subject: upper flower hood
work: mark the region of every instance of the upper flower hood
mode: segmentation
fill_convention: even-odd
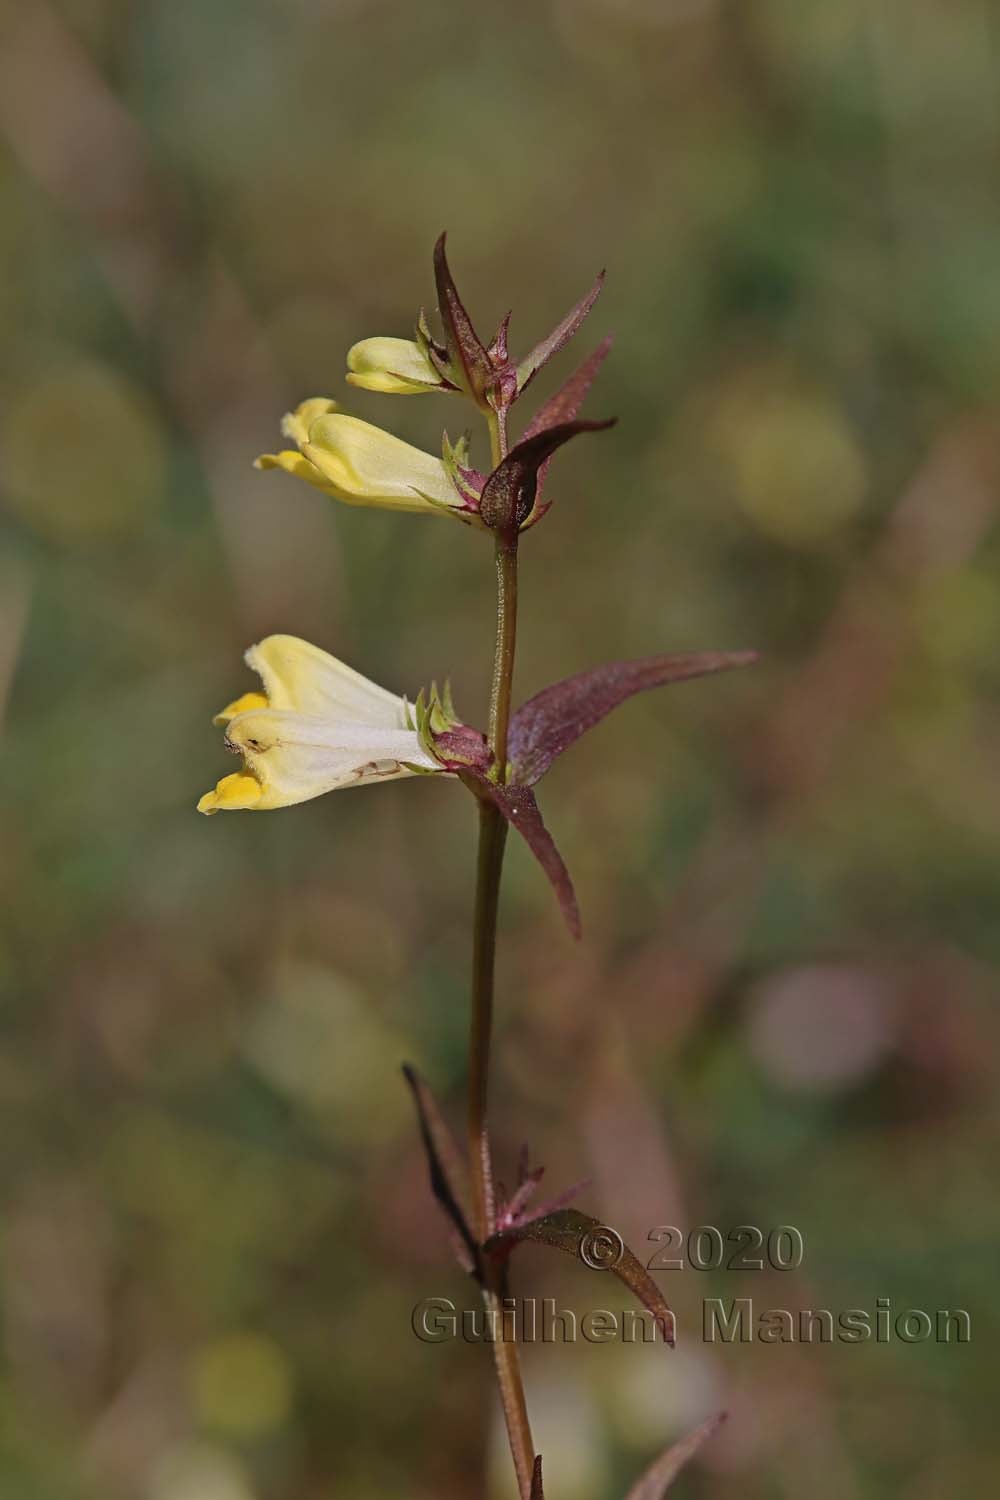
[[[326,398],[311,398],[283,418],[282,433],[296,443],[299,449],[261,455],[254,463],[261,469],[280,467],[346,503],[427,514],[464,509],[465,502],[450,478],[442,461],[371,424],[337,411],[335,402]]]

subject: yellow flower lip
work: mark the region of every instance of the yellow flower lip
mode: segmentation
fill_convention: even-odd
[[[213,717],[212,723],[217,726],[224,726],[241,713],[256,709],[268,707],[268,699],[265,693],[253,691],[248,691],[229,704]]]
[[[245,810],[255,807],[263,796],[263,788],[259,780],[250,772],[243,770],[221,778],[214,789],[204,794],[197,803],[197,811],[210,816],[222,810]]]

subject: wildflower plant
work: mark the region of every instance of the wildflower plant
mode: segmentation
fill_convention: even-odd
[[[346,503],[454,519],[492,537],[496,574],[496,630],[488,723],[485,732],[460,720],[447,688],[422,689],[411,700],[385,690],[317,647],[290,635],[273,635],[246,651],[246,664],[260,677],[260,690],[245,692],[217,715],[228,748],[242,756],[242,769],[224,777],[197,804],[202,812],[286,807],[343,787],[416,775],[448,775],[476,800],[479,834],[474,920],[466,1150],[460,1150],[426,1081],[409,1065],[403,1070],[413,1095],[433,1193],[447,1219],[458,1262],[477,1282],[496,1336],[490,1343],[521,1500],[542,1500],[541,1462],[532,1440],[515,1339],[499,1314],[509,1290],[512,1253],[527,1239],[583,1258],[601,1221],[568,1206],[583,1184],[538,1205],[533,1199],[543,1172],[522,1158],[512,1195],[504,1196],[495,1178],[487,1114],[499,890],[508,827],[523,838],[551,883],[571,934],[581,937],[580,913],[568,870],[543,819],[533,790],[567,748],[621,703],[638,692],[748,664],[755,652],[672,653],[606,664],[555,683],[512,711],[519,545],[553,505],[548,472],[555,453],[573,438],[607,429],[613,421],[581,420],[579,410],[612,344],[606,337],[528,421],[516,443],[509,439],[510,415],[539,372],[579,331],[602,290],[603,273],[554,330],[519,361],[508,352],[509,314],[488,343],[482,342],[455,286],[442,234],[433,252],[440,337],[421,309],[413,338],[367,337],[347,351],[347,382],[368,390],[399,395],[443,394],[476,407],[488,427],[491,458],[487,473],[473,466],[468,438],[442,438],[439,458],[341,410],[331,398],[308,398],[283,419],[282,432],[293,446],[255,460],[259,468],[279,468]],[[673,1316],[643,1264],[616,1237],[609,1267],[656,1317],[668,1344],[673,1344]],[[633,1487],[629,1500],[656,1500],[721,1419],[720,1415],[665,1451]]]

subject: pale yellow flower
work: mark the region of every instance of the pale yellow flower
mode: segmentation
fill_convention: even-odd
[[[262,679],[264,692],[246,692],[217,714],[214,722],[226,725],[226,745],[243,756],[243,769],[221,779],[198,803],[198,811],[209,814],[222,810],[265,810],[294,805],[333,790],[430,772],[443,772],[442,766],[423,748],[404,700],[373,683],[318,647],[290,635],[273,635],[246,651],[245,661]]]
[[[450,479],[441,458],[432,456],[373,425],[337,411],[335,403],[325,398],[310,398],[283,419],[282,430],[299,448],[261,456],[254,461],[259,469],[279,467],[349,504],[380,507],[423,514],[463,509],[465,503]]]
[[[357,387],[384,393],[399,394],[416,394],[445,389],[441,376],[418,343],[412,340],[380,336],[365,339],[352,346],[347,355],[347,382]]]

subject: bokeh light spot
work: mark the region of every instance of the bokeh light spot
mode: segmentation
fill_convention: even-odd
[[[0,446],[5,502],[27,525],[53,539],[68,540],[130,532],[143,526],[155,512],[162,496],[165,467],[164,443],[157,422],[141,394],[120,375],[97,363],[56,365],[20,389],[7,409]]]
[[[792,546],[809,548],[822,545],[856,515],[865,497],[868,481],[865,459],[847,421],[835,402],[819,390],[799,389],[780,381],[770,385],[751,379],[725,395],[715,413],[713,440],[738,504],[754,526],[768,536]]]
[[[749,1044],[762,1069],[777,1083],[792,1089],[820,1093],[836,1092],[858,1084],[884,1060],[895,1041],[897,1009],[890,986],[881,976],[860,967],[816,964],[789,969],[762,982],[752,994],[749,1024]]]
[[[213,1341],[198,1353],[193,1366],[193,1390],[198,1414],[207,1426],[235,1435],[250,1436],[278,1428],[289,1414],[292,1398],[291,1373],[282,1352],[274,1342],[258,1334],[242,1332]]]

